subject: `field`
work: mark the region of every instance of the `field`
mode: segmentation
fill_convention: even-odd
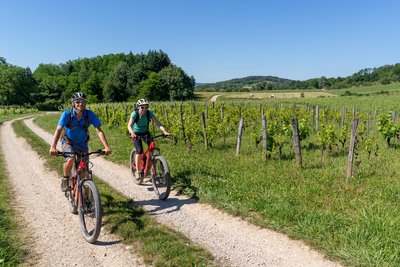
[[[158,117],[175,136],[173,140],[165,140],[159,143],[162,153],[169,160],[175,189],[260,226],[276,230],[296,239],[300,239],[329,257],[350,266],[400,266],[400,246],[397,238],[400,234],[400,209],[399,202],[400,184],[399,173],[400,141],[396,135],[392,136],[389,147],[381,128],[385,117],[390,116],[387,125],[399,129],[397,111],[400,99],[399,84],[392,85],[345,89],[332,91],[332,97],[311,97],[318,92],[304,92],[304,98],[249,99],[248,93],[236,94],[241,100],[223,97],[213,104],[206,102],[182,102],[183,118],[186,128],[186,140],[182,137],[179,115],[180,103],[151,103],[151,109],[155,111]],[[104,129],[114,152],[109,158],[116,163],[125,164],[131,147],[130,141],[126,134],[125,126],[131,107],[129,103],[122,104],[91,106],[105,123]],[[302,140],[301,144],[303,164],[301,168],[296,167],[288,121],[295,115],[305,119],[304,126],[308,126],[309,135]],[[350,131],[353,120],[353,112],[360,120],[357,153],[353,176],[346,177]],[[261,110],[268,118],[269,133],[275,140],[275,144],[268,152],[267,161],[259,143],[256,147],[261,127]],[[37,118],[37,123],[52,132],[59,116],[54,114]],[[244,117],[245,125],[240,153],[236,156],[236,145],[239,114]],[[205,148],[200,120],[202,113],[208,113],[207,123],[210,146]],[[341,136],[341,114],[343,105],[347,108],[344,123],[348,129]],[[319,129],[315,123],[315,105],[321,108]],[[99,140],[92,133],[92,147],[100,146]],[[225,111],[224,118],[231,117],[231,121],[221,121],[221,110]],[[208,93],[206,99],[219,93]],[[288,132],[278,132],[284,128]]]

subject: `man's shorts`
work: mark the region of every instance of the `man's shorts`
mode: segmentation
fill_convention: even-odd
[[[88,153],[88,147],[80,147],[68,145],[64,145],[62,148],[62,151],[65,152],[71,152],[84,153]],[[74,155],[72,154],[70,155],[65,155],[65,161],[69,160],[67,159],[69,158],[74,158]]]

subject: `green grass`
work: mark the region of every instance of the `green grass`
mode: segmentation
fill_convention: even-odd
[[[0,224],[0,266],[14,266],[23,263],[24,250],[22,248],[22,243],[20,237],[18,233],[18,227],[15,218],[15,214],[11,207],[12,199],[12,192],[10,183],[9,183],[7,175],[5,171],[5,167],[4,156],[0,155]]]
[[[12,114],[4,115],[0,114],[0,123],[6,121],[21,117],[25,116],[38,115],[38,113],[28,113],[24,114]]]
[[[11,205],[12,201],[12,190],[11,185],[9,181],[8,176],[5,170],[6,166],[5,165],[4,155],[0,153],[0,225],[0,266],[14,266],[23,263],[24,259],[24,256],[26,252],[23,247],[21,237],[18,232],[18,226],[16,221],[16,217]],[[11,115],[6,117],[2,116],[0,118],[0,125],[4,120],[11,119]],[[15,118],[16,116],[12,116]]]
[[[183,235],[166,227],[160,225],[141,208],[134,206],[134,201],[122,195],[105,183],[96,177],[93,177],[99,189],[101,197],[103,210],[103,220],[105,227],[112,232],[121,236],[126,244],[132,245],[133,249],[144,257],[146,263],[155,266],[204,266],[212,264],[212,258],[211,254],[200,247],[195,245]],[[61,177],[62,165],[62,159],[48,156],[49,145],[31,131],[20,122],[15,122],[13,125],[17,134],[25,138],[29,143],[42,157],[46,158],[48,168],[58,171]],[[44,125],[54,129],[59,115],[48,115],[52,118],[51,122],[47,117],[40,117],[39,121]]]

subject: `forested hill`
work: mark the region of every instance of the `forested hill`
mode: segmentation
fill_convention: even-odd
[[[369,85],[375,83],[387,84],[393,82],[400,82],[400,63],[392,65],[386,65],[376,68],[366,68],[346,77],[328,78],[324,76],[301,81],[297,80],[293,80],[271,76],[251,76],[213,83],[209,83],[197,84],[195,90],[198,91],[219,91],[223,92],[236,91],[251,91],[266,90],[289,89],[329,89],[346,88],[354,86]]]
[[[231,88],[242,87],[251,86],[255,84],[268,83],[268,82],[275,83],[284,83],[289,82],[292,80],[271,76],[247,76],[249,77],[230,79],[232,80],[223,81],[215,83],[204,83],[197,86],[197,87],[204,88],[213,88],[226,89]]]

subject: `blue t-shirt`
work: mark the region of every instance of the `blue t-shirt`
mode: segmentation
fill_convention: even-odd
[[[135,134],[141,134],[145,133],[148,129],[147,130],[148,125],[148,121],[146,113],[145,112],[143,116],[140,115],[140,111],[139,114],[139,118],[137,122],[133,124],[132,129],[133,130]],[[130,116],[130,118],[132,118],[135,122],[136,115],[136,111],[133,111]],[[149,114],[150,119],[152,119],[154,117],[154,113],[150,110],[146,110],[150,113]]]
[[[88,119],[88,123],[87,128],[91,125],[97,128],[101,126],[101,123],[96,114],[90,110],[85,110],[79,122],[77,118],[76,111],[74,108],[72,111],[73,116],[72,121],[69,127],[65,131],[65,135],[69,140],[71,145],[74,146],[84,147],[88,147],[88,132],[86,128],[86,116]],[[70,119],[71,115],[71,110],[65,110],[62,114],[58,122],[58,126],[66,127]],[[67,142],[64,137],[62,140],[62,144]]]

